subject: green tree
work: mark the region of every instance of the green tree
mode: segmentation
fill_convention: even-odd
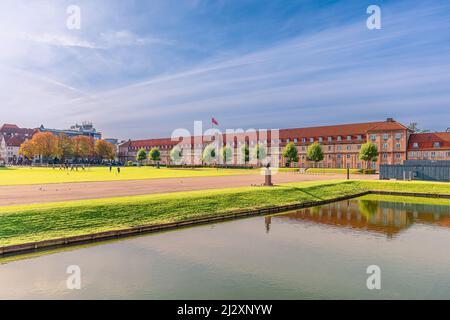
[[[282,153],[283,157],[285,158],[287,163],[289,164],[292,162],[298,162],[299,160],[298,150],[293,142],[289,142],[285,147]]]
[[[183,154],[182,151],[181,147],[177,145],[170,151],[170,157],[173,162],[178,164],[179,163],[181,162]]]
[[[149,159],[153,161],[160,161],[160,150],[157,148],[155,147],[151,149],[149,153]]]
[[[208,145],[207,145],[204,150],[202,156],[202,160],[208,164],[212,164],[217,157],[216,146],[212,143]]]
[[[253,149],[253,151],[252,158],[255,159],[258,164],[260,164],[262,160],[266,158],[266,154],[267,155],[265,146],[262,145],[258,143]]]
[[[378,150],[377,146],[373,143],[372,142],[368,142],[364,144],[361,147],[359,154],[359,159],[365,161],[366,163],[366,167],[369,168],[370,161],[371,162],[377,161],[378,157]]]
[[[147,159],[147,153],[145,149],[144,148],[140,148],[142,149],[139,149],[136,156],[136,160],[141,163],[143,163],[141,162]]]
[[[231,163],[233,155],[233,151],[231,147],[227,146],[223,146],[221,150],[221,159],[224,164],[228,164]]]
[[[245,144],[241,146],[240,153],[240,158],[243,163],[246,164],[250,161],[250,151],[247,145],[246,146]]]
[[[324,158],[324,156],[321,145],[319,143],[315,142],[314,143],[308,146],[307,152],[307,156],[308,160],[313,161],[314,161],[315,165],[314,166],[316,167],[318,162],[322,161]]]

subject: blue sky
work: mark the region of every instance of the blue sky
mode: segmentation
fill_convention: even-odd
[[[446,1],[380,1],[262,0],[218,1],[196,0],[122,1],[111,0],[67,1],[39,1],[3,0],[0,5],[0,88],[0,122],[16,123],[28,127],[45,126],[63,128],[75,123],[90,119],[106,136],[126,139],[169,136],[175,128],[192,129],[194,119],[209,122],[212,116],[219,120],[221,128],[280,128],[380,120],[391,116],[404,123],[419,122],[420,126],[433,130],[445,130],[450,124],[450,3]],[[366,28],[367,8],[371,4],[380,5],[382,17],[382,30],[370,30]],[[81,30],[68,30],[66,7],[73,3],[81,8]]]

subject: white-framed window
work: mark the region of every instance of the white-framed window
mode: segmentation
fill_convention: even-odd
[[[312,136],[310,139],[311,144],[312,143],[314,142],[314,138]]]
[[[350,159],[351,155],[349,154],[347,154],[346,157],[348,159]]]
[[[337,136],[337,141],[341,141],[342,139],[342,137],[341,136]]]
[[[294,138],[294,142],[297,143],[298,141],[298,139],[296,138]]]
[[[323,138],[321,137],[318,138],[319,142],[323,142]]]
[[[388,158],[388,154],[387,153],[383,153],[383,158],[386,159]]]
[[[433,145],[434,148],[440,148],[441,145],[440,142],[434,142]]]
[[[289,137],[288,139],[287,137],[286,142],[289,143],[290,141]]]
[[[418,148],[419,146],[420,145],[416,142],[414,142],[413,145],[414,148]]]
[[[389,134],[388,133],[384,133],[383,136],[383,140],[388,140],[389,138]]]
[[[399,149],[401,148],[401,144],[400,143],[396,143],[396,148]]]
[[[328,142],[332,142],[332,137],[328,137]]]
[[[350,135],[348,135],[347,138],[348,141],[351,141],[352,140],[352,136]]]
[[[396,133],[395,135],[395,139],[398,140],[400,140],[402,136],[402,134],[400,133]]]
[[[397,159],[400,159],[401,157],[401,153],[396,153],[396,155],[395,155]]]
[[[383,145],[383,149],[387,149],[388,147],[388,143],[384,143]]]
[[[302,142],[305,143],[306,143],[306,138],[302,138]]]
[[[376,134],[372,134],[371,133],[370,138],[372,141],[376,141],[377,139],[377,135]]]
[[[357,140],[360,140],[358,141],[362,140],[362,135],[357,135]]]
[[[351,145],[347,145],[346,148],[347,150],[351,150]]]

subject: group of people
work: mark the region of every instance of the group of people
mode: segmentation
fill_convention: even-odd
[[[59,170],[76,171],[80,168],[84,171],[85,169],[85,165],[71,164],[63,163],[65,164],[60,164],[59,169]],[[53,166],[53,169],[55,169],[55,166]]]

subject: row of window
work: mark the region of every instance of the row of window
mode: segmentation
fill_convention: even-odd
[[[414,151],[409,153],[410,157],[415,158],[426,157],[424,158],[430,157],[434,158],[435,157],[440,157],[438,158],[445,157],[450,157],[450,151],[444,152],[440,152],[432,151],[430,152],[426,151],[420,152],[422,151]]]
[[[433,147],[436,148],[440,148],[442,146],[441,142],[433,142]],[[413,148],[419,148],[419,143],[415,142],[413,144]]]
[[[391,136],[391,134],[387,133],[385,133],[381,135],[381,138],[384,140],[389,140]],[[395,133],[394,136],[395,140],[401,140],[402,137],[402,133]],[[376,141],[378,137],[378,135],[374,134],[372,134],[371,133],[370,138],[372,141]]]

